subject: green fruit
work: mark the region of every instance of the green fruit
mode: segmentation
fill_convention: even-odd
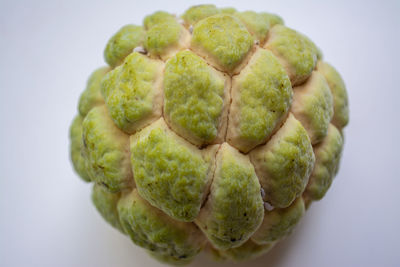
[[[95,207],[104,219],[159,261],[175,265],[188,264],[202,250],[211,253],[216,259],[242,261],[262,255],[291,233],[312,202],[323,198],[337,173],[343,146],[343,127],[349,123],[348,99],[344,83],[338,72],[330,65],[322,60],[322,53],[312,41],[305,36],[287,27],[279,16],[267,12],[238,11],[233,8],[218,8],[213,5],[200,5],[189,8],[180,18],[161,10],[144,18],[143,26],[128,25],[123,27],[109,40],[103,53],[108,66],[99,68],[92,73],[79,100],[78,113],[70,127],[71,159],[75,170],[83,180],[94,183],[92,198]]]

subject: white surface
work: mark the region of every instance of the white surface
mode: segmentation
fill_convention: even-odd
[[[92,70],[103,64],[103,49],[109,37],[125,23],[141,23],[144,16],[160,9],[181,14],[189,5],[202,1],[125,1],[2,1],[0,3],[0,266],[162,266],[105,223],[99,216],[90,200],[90,186],[80,181],[73,171],[69,161],[68,127],[76,111],[78,98]],[[329,4],[321,3],[327,1],[226,1],[214,1],[219,6],[234,6],[240,10],[245,9],[276,12],[284,18],[287,25],[306,34],[321,47],[325,58],[339,70],[347,85],[350,99],[351,121],[346,130],[346,143],[340,171],[325,199],[313,205],[293,235],[267,255],[257,260],[237,266],[399,266],[400,177],[399,112],[397,107],[399,98],[399,46],[399,1],[333,1]],[[219,266],[203,255],[190,266]]]

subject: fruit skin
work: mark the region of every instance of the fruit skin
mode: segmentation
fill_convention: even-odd
[[[283,126],[278,131],[270,140],[267,144],[259,147],[250,152],[250,157],[256,169],[261,184],[265,191],[266,195],[265,200],[269,202],[272,206],[280,208],[286,208],[297,198],[302,194],[308,182],[309,178],[314,166],[315,158],[310,141],[306,131],[299,121],[291,114],[290,114]]]
[[[339,74],[335,68],[326,62],[320,61],[317,65],[317,69],[325,78],[328,84],[331,91],[333,97],[334,109],[332,121],[332,124],[339,128],[343,128],[348,124],[349,118],[348,98],[347,93],[344,82]]]
[[[112,118],[117,126],[124,131],[128,133],[133,133],[142,128],[156,119],[161,115],[161,106],[156,102],[161,102],[161,77],[163,65],[159,60],[150,59],[140,53],[134,52],[125,58],[124,64],[107,73],[101,85],[101,90]]]
[[[221,120],[221,112],[227,113],[226,97],[230,86],[230,79],[225,75],[209,66],[203,59],[192,52],[185,50],[178,53],[166,63],[164,75],[164,114],[171,128],[186,139],[197,145],[202,145],[212,142],[217,136],[218,132],[224,132],[222,128],[226,128],[226,122]],[[186,93],[184,96],[179,92],[184,88]],[[222,135],[217,139],[223,139]]]
[[[294,226],[298,223],[303,216],[305,211],[305,207],[304,202],[302,198],[297,198],[290,206],[283,209],[275,209],[271,211],[266,211],[264,219],[262,223],[258,229],[254,234],[251,239],[254,243],[261,245],[270,244],[277,241],[281,239],[292,231]]]
[[[342,136],[336,127],[332,124],[330,124],[328,130],[326,138],[320,143],[314,147],[314,153],[317,159],[314,169],[310,177],[310,180],[304,193],[307,200],[319,200],[323,198],[330,186],[334,177],[338,171],[340,160],[341,155],[343,147],[344,141]]]
[[[152,206],[146,201],[141,198],[136,189],[124,195],[118,203],[117,208],[121,224],[123,229],[131,238],[133,242],[149,250],[154,254],[159,255],[170,261],[177,261],[181,260],[186,261],[195,256],[202,248],[205,244],[206,240],[199,230],[193,224],[181,222],[174,220],[167,215]]]
[[[129,55],[134,48],[142,43],[144,38],[144,31],[141,26],[131,25],[126,25],[119,30],[109,41],[105,49],[104,54],[105,61],[111,66],[109,67],[114,67],[122,63],[123,59],[128,55]]]
[[[70,149],[70,155],[73,166],[78,175],[86,182],[90,182],[91,179],[87,173],[85,165],[86,164],[85,160],[82,156],[81,151],[83,146],[82,133],[82,124],[83,118],[79,115],[77,115],[74,119],[71,125],[70,130],[70,138],[71,142]]]
[[[171,131],[169,129],[164,121],[160,119],[136,135],[131,136],[130,144],[132,169],[135,174],[135,179],[139,194],[152,204],[162,210],[175,219],[182,221],[192,221],[197,217],[209,180],[213,162],[207,158],[203,151],[199,151],[196,147],[186,142]]]
[[[237,72],[239,66],[250,52],[253,46],[254,38],[248,31],[243,23],[237,18],[231,15],[225,14],[218,14],[202,20],[196,23],[193,28],[193,34],[191,44],[192,48],[201,56],[206,58],[210,63],[218,69],[230,73]],[[223,31],[219,30],[222,26]]]
[[[112,192],[118,192],[133,186],[132,171],[129,165],[129,151],[126,149],[129,143],[129,136],[119,130],[108,115],[107,107],[104,105],[92,108],[83,121],[82,126],[82,136],[83,144],[82,151],[86,166],[86,170],[91,180],[95,182],[100,183],[106,187]]]
[[[105,46],[104,57],[108,66],[99,67],[90,75],[86,87],[79,100],[78,111],[70,127],[70,154],[74,169],[85,182],[93,182],[92,201],[103,219],[144,249],[157,260],[174,265],[184,265],[193,260],[200,251],[210,252],[217,260],[244,261],[264,254],[292,232],[312,203],[324,197],[338,171],[343,148],[343,128],[349,121],[348,98],[344,82],[337,70],[322,59],[322,52],[309,38],[286,26],[279,16],[265,12],[239,11],[233,8],[218,8],[213,5],[192,6],[180,17],[160,10],[144,18],[143,26],[127,25],[118,30]]]
[[[229,124],[226,140],[242,152],[248,152],[256,146],[265,142],[280,125],[287,115],[292,101],[293,90],[292,90],[288,76],[279,62],[269,50],[257,49],[247,66],[243,69],[239,75],[233,77],[231,94],[232,102],[229,114]]]
[[[303,83],[309,76],[315,67],[317,60],[317,47],[306,37],[293,30],[282,25],[277,25],[271,29],[269,33],[269,38],[265,46],[266,48],[271,50],[278,58],[286,69],[292,82],[292,85],[297,85]]]
[[[214,175],[213,182],[210,189],[210,194],[196,221],[196,222],[216,248],[222,250],[238,247],[247,241],[260,225],[264,214],[263,202],[260,193],[260,186],[254,169],[248,157],[244,156],[228,144],[224,142],[219,149],[216,156],[216,169]]]
[[[121,223],[119,219],[119,214],[117,209],[117,205],[121,197],[121,193],[114,193],[110,192],[107,188],[100,184],[95,183],[93,186],[92,197],[92,201],[99,212],[106,221],[119,230],[124,233]]]
[[[104,99],[101,92],[101,84],[102,79],[110,69],[109,67],[101,67],[94,71],[90,76],[87,83],[86,89],[82,93],[79,100],[78,108],[80,116],[84,118],[91,109],[96,106],[104,104]]]
[[[316,144],[321,142],[326,137],[328,128],[333,115],[333,100],[331,92],[325,78],[319,72],[313,71],[308,80],[303,84],[294,88],[294,102],[292,106],[292,111],[296,118],[301,122],[308,133],[312,144]]]

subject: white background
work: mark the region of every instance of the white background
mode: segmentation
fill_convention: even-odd
[[[191,5],[202,1],[54,1],[8,1],[0,0],[0,266],[161,266],[127,238],[114,230],[102,220],[90,200],[91,187],[80,180],[73,171],[69,159],[68,127],[75,113],[79,95],[84,88],[88,75],[96,68],[104,64],[103,50],[109,37],[124,24],[133,23],[140,24],[145,15],[160,9],[180,14]],[[346,143],[340,171],[329,192],[323,200],[313,205],[292,236],[275,248],[271,253],[256,260],[236,266],[342,266],[400,266],[400,196],[400,176],[399,113],[397,105],[400,97],[399,79],[400,45],[399,1],[324,1],[256,1],[245,0],[241,1],[213,1],[219,6],[233,6],[240,10],[270,11],[280,14],[288,25],[309,36],[324,51],[324,58],[338,69],[346,82],[350,100],[351,122],[345,131]],[[191,266],[218,266],[202,254]]]

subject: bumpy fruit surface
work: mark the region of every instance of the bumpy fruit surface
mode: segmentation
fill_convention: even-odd
[[[70,128],[72,162],[77,173],[87,182],[93,182],[93,202],[103,218],[122,233],[128,235],[134,243],[146,249],[157,259],[172,264],[184,264],[190,262],[202,249],[221,259],[244,260],[263,254],[288,235],[303,216],[307,207],[324,196],[337,172],[343,146],[343,128],[348,122],[348,101],[344,83],[337,71],[322,59],[320,51],[310,39],[285,25],[279,16],[263,12],[239,12],[232,8],[219,9],[212,5],[192,6],[180,17],[161,11],[145,17],[143,26],[125,25],[109,41],[103,54],[108,65],[93,72],[79,101],[79,111]]]

